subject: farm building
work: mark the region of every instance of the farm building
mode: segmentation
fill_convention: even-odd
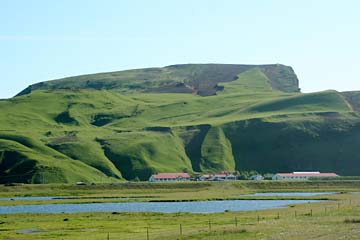
[[[250,178],[250,180],[264,180],[264,177],[261,175],[252,175]]]
[[[182,181],[186,181],[190,180],[190,175],[187,173],[158,173],[160,174],[155,174],[150,177],[149,180],[151,182],[169,182]]]
[[[236,180],[236,176],[234,174],[230,173],[222,172],[223,173],[215,174],[206,174],[201,176],[200,179],[202,181],[223,181],[232,180]]]
[[[308,180],[309,178],[316,177],[338,177],[338,175],[334,173],[329,173],[311,172],[293,172],[291,173],[279,173],[275,174],[272,178],[272,180]]]

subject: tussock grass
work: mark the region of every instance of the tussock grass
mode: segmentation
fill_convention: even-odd
[[[360,223],[360,219],[346,219],[345,218],[344,223]]]

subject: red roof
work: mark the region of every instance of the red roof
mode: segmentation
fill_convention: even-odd
[[[166,178],[169,179],[186,178],[190,178],[190,175],[187,173],[160,173],[158,174],[152,175],[153,178],[158,179],[162,179]]]
[[[278,173],[277,175],[281,176],[282,177],[296,177],[294,176],[303,177],[337,177],[338,175],[334,173]]]

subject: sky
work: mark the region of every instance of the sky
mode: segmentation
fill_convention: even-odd
[[[300,0],[296,1],[280,0],[125,0],[0,0],[0,98],[10,98],[29,85],[38,82],[70,76],[137,68],[160,67],[174,64],[195,63],[271,64],[278,63],[292,66],[300,81],[300,86],[303,92],[311,92],[332,89],[340,91],[353,90],[360,90],[360,78],[357,70],[360,69],[360,0],[324,1]]]

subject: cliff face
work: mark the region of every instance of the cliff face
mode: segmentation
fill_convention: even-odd
[[[360,133],[360,115],[357,111],[359,103],[356,93],[340,93],[333,91],[305,94],[299,92],[298,79],[291,68],[283,65],[260,65],[186,64],[159,68],[141,69],[80,76],[34,84],[23,91],[16,97],[0,102],[2,113],[0,120],[0,182],[26,182],[37,183],[86,181],[91,182],[109,182],[138,179],[145,180],[154,172],[216,172],[224,170],[256,170],[263,173],[270,172],[305,170],[333,171],[345,175],[360,175],[360,155],[356,151]]]

